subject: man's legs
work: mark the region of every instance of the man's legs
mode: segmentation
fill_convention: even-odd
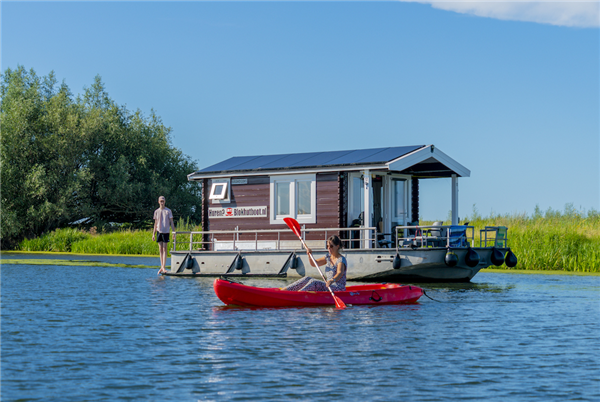
[[[168,244],[164,242],[159,242],[158,241],[161,266],[160,273],[162,273],[166,272],[166,268],[167,250],[167,246]]]

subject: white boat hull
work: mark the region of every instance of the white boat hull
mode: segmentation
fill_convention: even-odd
[[[399,268],[394,268],[395,249],[375,249],[343,250],[348,263],[347,279],[351,281],[428,282],[468,282],[482,269],[491,266],[490,256],[493,248],[472,248],[480,257],[479,264],[470,268],[464,261],[468,248],[453,248],[452,251],[458,256],[458,264],[453,267],[446,265],[444,259],[447,252],[446,248],[399,249],[400,264]],[[260,277],[299,278],[305,276],[319,278],[320,275],[316,268],[310,266],[305,252],[299,250],[261,251],[236,252],[228,251],[171,251],[171,271],[166,275],[203,277],[236,276],[249,278]],[[315,252],[316,259],[323,256],[325,252]],[[499,249],[503,254],[509,249]]]

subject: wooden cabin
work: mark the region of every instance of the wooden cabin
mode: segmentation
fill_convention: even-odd
[[[202,183],[202,232],[229,231],[240,231],[236,238],[238,246],[245,241],[254,243],[254,249],[272,249],[274,241],[296,240],[292,232],[287,232],[283,217],[295,218],[307,231],[306,240],[323,241],[324,233],[318,229],[340,228],[336,233],[329,231],[328,235],[337,234],[346,240],[345,248],[357,247],[355,237],[357,232],[347,228],[366,228],[373,233],[361,237],[380,241],[370,241],[357,246],[363,248],[379,247],[394,240],[394,227],[410,224],[419,221],[419,181],[432,178],[449,178],[452,182],[452,224],[458,224],[458,177],[469,177],[470,171],[432,145],[419,145],[369,149],[254,156],[233,157],[188,175],[188,180]],[[206,250],[229,249],[228,239],[211,239],[201,247]],[[259,235],[249,232],[261,230]]]

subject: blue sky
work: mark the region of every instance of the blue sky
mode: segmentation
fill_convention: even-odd
[[[43,76],[52,71],[77,95],[100,74],[110,96],[118,103],[148,114],[152,108],[172,130],[173,144],[197,161],[200,169],[235,155],[239,156],[426,144],[434,145],[471,170],[471,178],[460,179],[459,216],[471,215],[474,203],[480,213],[532,213],[536,206],[562,210],[568,202],[578,209],[600,209],[600,47],[598,2],[451,2],[153,2],[1,2],[1,71],[21,65]],[[450,208],[450,180],[429,180],[422,183],[421,212],[424,219],[446,219]]]

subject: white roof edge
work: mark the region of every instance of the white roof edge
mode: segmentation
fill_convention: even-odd
[[[187,175],[188,181],[192,181],[207,178],[224,178],[238,176],[263,176],[286,175],[294,175],[307,173],[336,172],[341,170],[346,171],[375,170],[388,170],[387,164],[380,164],[376,165],[367,165],[345,166],[342,168],[339,166],[324,168],[323,167],[307,168],[295,170],[272,170],[243,172],[235,172],[213,173],[209,172],[205,173],[194,173]]]
[[[389,168],[390,170],[401,171],[417,164],[431,157],[432,157],[456,173],[461,177],[470,177],[470,170],[465,167],[441,151],[432,144],[426,147],[416,150],[408,154],[398,158],[388,163]]]

